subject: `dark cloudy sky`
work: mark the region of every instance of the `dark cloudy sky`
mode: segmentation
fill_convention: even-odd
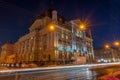
[[[65,17],[68,21],[73,19],[80,18],[80,19],[83,18],[89,17],[89,20],[92,26],[89,27],[92,29],[92,34],[94,41],[94,46],[95,48],[103,46],[106,43],[111,43],[115,40],[120,40],[120,0],[53,0],[54,2],[54,6],[55,6],[57,11]],[[41,13],[49,8],[50,4],[51,4],[51,0],[0,0],[0,45],[1,45],[7,42],[14,42],[18,40],[18,38],[27,33],[28,33],[28,29],[32,23],[36,18]]]

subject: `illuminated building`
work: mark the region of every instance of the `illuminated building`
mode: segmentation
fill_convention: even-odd
[[[120,53],[119,55],[120,51],[118,48],[111,47],[109,48],[99,48],[94,50],[94,54],[97,60],[97,62],[119,62],[120,60]]]
[[[81,57],[87,60],[86,61],[85,63],[92,63],[92,62],[94,58],[94,54],[93,50],[92,41],[93,41],[91,35],[90,30],[86,31],[80,31],[80,29],[78,28],[80,20],[79,19],[68,21],[64,20],[66,19],[59,14],[58,14],[56,10],[52,8],[49,8],[49,9],[38,17],[30,27],[29,29],[29,33],[19,38],[18,41],[13,44],[8,45],[6,44],[4,45],[3,44],[1,55],[1,63],[28,63],[47,64],[63,64],[70,63],[71,60],[75,60],[76,57]],[[6,57],[7,57],[11,56],[9,54],[14,55],[12,58],[14,60],[11,60],[11,57],[10,58],[7,62]],[[4,46],[7,45],[8,47],[9,48],[5,49]],[[6,49],[9,49],[10,47],[10,51]],[[11,52],[6,52],[9,51]],[[51,25],[51,29],[50,27]]]

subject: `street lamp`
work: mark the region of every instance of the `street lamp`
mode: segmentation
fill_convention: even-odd
[[[53,25],[51,25],[50,28],[50,30],[54,30],[55,29]]]
[[[49,31],[54,31],[55,29],[55,25],[52,23],[51,22],[48,26]]]
[[[110,59],[114,61],[115,58],[114,59],[115,55],[114,57],[114,52],[113,48],[110,48],[112,47],[108,44],[107,44],[103,47],[105,47],[105,49],[109,50],[111,53],[109,55],[111,54],[112,58],[111,56],[112,59]]]
[[[85,33],[87,25],[86,23],[82,23],[79,25],[79,29],[83,32],[83,43],[84,53],[86,53],[86,47],[87,47],[86,44],[86,34]],[[87,54],[85,54],[86,59],[86,63],[88,59],[86,58],[88,58]]]
[[[108,45],[107,43],[104,47],[106,48],[104,49],[109,49],[110,47],[109,43]]]
[[[118,53],[120,52],[118,52],[120,49],[120,42],[118,41],[114,41],[114,43],[113,43],[117,50],[116,55],[114,55],[117,60],[119,54]],[[115,61],[115,59],[112,60]]]
[[[81,31],[85,31],[86,29],[86,25],[84,24],[80,24],[79,28],[80,28]]]
[[[113,43],[113,44],[118,47],[120,44],[120,42],[116,41]]]
[[[49,25],[48,23],[48,31],[52,32],[50,34],[54,35],[55,34],[56,27],[54,23],[52,21]],[[55,49],[54,53],[55,51],[55,66],[56,64],[57,60],[56,57],[57,59],[56,54],[57,53]],[[55,39],[54,41],[54,48],[55,46]],[[54,36],[54,37],[55,37],[56,36]]]
[[[86,37],[85,37],[86,25],[82,23],[82,24],[79,25],[79,29],[82,31],[83,35],[83,44],[85,48],[86,46]]]

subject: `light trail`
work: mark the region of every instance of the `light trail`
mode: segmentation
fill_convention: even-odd
[[[118,63],[109,63],[95,64],[89,64],[83,65],[79,65],[65,66],[59,66],[49,67],[35,68],[27,68],[23,69],[25,68],[21,69],[17,69],[5,70],[0,70],[0,73],[12,73],[17,72],[30,71],[34,71],[41,70],[45,70],[58,69],[67,68],[71,68],[82,67],[86,67],[99,66],[109,65],[120,64],[120,62],[116,62]]]

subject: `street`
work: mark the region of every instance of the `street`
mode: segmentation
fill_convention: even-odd
[[[89,70],[89,67],[79,67],[81,68],[77,67],[79,68],[65,68],[61,69],[49,70],[38,71],[24,72],[15,73],[7,74],[1,74],[0,76],[0,80],[92,80],[96,79],[96,72],[93,71],[93,72]]]
[[[99,64],[87,65],[83,65],[67,66],[60,66],[52,67],[36,68],[32,68],[34,69],[30,68],[25,69],[11,70],[1,70],[0,73],[0,80],[95,80],[99,77],[107,74],[114,71],[120,70],[119,66],[117,67],[110,67],[108,66],[107,68],[99,69],[98,65],[108,65],[110,64],[106,64],[106,63],[104,64]],[[92,70],[91,72],[90,68],[93,66],[97,66],[98,69],[96,70]],[[111,63],[112,64],[113,65],[117,63]],[[99,66],[101,67],[103,66]]]

